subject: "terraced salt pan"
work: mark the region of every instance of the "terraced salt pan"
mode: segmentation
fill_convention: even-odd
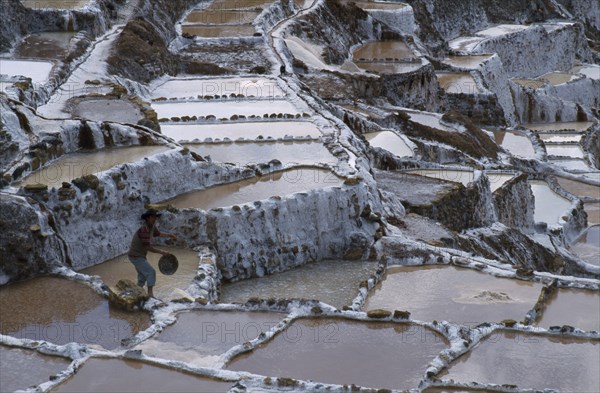
[[[53,62],[32,60],[22,60],[0,59],[0,75],[6,75],[10,77],[23,76],[31,79],[33,84],[43,84],[47,82],[49,77],[50,72],[53,66]]]
[[[596,198],[600,199],[600,187],[598,186],[585,183],[560,177],[557,177],[557,181],[560,186],[564,189],[570,193],[579,197],[587,197]]]
[[[535,151],[531,142],[527,137],[515,133],[499,131],[494,131],[493,133],[495,142],[513,155],[524,158],[535,158]]]
[[[384,149],[399,157],[413,157],[415,152],[408,146],[404,140],[394,133],[390,131],[380,131],[382,132],[367,133],[363,134],[371,146]]]
[[[29,35],[26,37],[16,46],[14,54],[15,58],[25,58],[54,59],[58,59],[66,55],[68,46],[70,41],[76,33],[74,32],[44,32]]]
[[[177,257],[179,264],[177,273],[169,276],[161,274],[158,268],[158,261],[161,256],[160,254],[148,253],[147,258],[150,263],[155,269],[157,276],[156,286],[154,288],[154,293],[156,297],[166,302],[175,299],[184,297],[186,288],[191,284],[197,272],[199,260],[198,255],[195,251],[191,250],[155,245],[156,248],[167,251],[173,254]],[[134,266],[129,260],[127,255],[122,255],[97,265],[83,270],[80,273],[100,276],[104,283],[110,286],[115,286],[120,279],[128,279],[135,283],[137,282],[137,274]]]
[[[425,266],[413,267],[395,266],[388,268],[386,275],[370,294],[364,307],[365,310],[381,309],[410,311],[412,319],[425,321],[442,320],[473,326],[483,322],[499,322],[505,319],[522,320],[530,309],[534,307],[543,285],[535,283],[496,277],[473,270],[457,268],[452,266]]]
[[[554,159],[549,162],[567,171],[571,172],[588,172],[596,170],[584,161],[580,159]]]
[[[587,262],[600,267],[600,226],[596,225],[588,228],[585,231],[570,247],[571,251]],[[595,328],[595,330],[600,331],[600,328]],[[596,307],[597,310],[600,310],[600,307]]]
[[[599,65],[591,64],[586,64],[584,65],[576,66],[571,69],[569,73],[578,74],[582,74],[589,78],[596,80],[600,80],[600,67]]]
[[[137,346],[136,349],[141,349],[146,355],[186,362],[198,367],[214,367],[220,355],[237,345],[241,345],[258,337],[262,333],[266,333],[287,316],[282,314],[263,312],[206,311],[178,313],[176,323],[168,327],[156,337]]]
[[[501,384],[515,384],[521,389],[542,389],[546,388],[559,390],[563,392],[596,392],[600,383],[600,373],[595,372],[600,366],[600,341],[535,335],[518,332],[498,332],[481,341],[477,347],[451,364],[448,370],[441,373],[438,377],[445,380],[451,379],[465,383],[471,382]]]
[[[403,3],[393,2],[383,2],[370,1],[366,2],[356,2],[356,5],[364,10],[398,10],[407,7],[408,5]]]
[[[446,387],[442,388],[428,388],[422,391],[422,393],[498,393],[498,391],[494,391],[482,389],[476,389],[472,390],[467,388],[459,388]]]
[[[488,179],[490,183],[491,192],[495,191],[501,187],[507,182],[513,178],[514,178],[514,174],[509,174],[489,172],[487,174]]]
[[[129,101],[120,99],[88,99],[80,101],[73,105],[71,113],[73,118],[80,118],[99,122],[106,121],[136,124],[143,116],[139,108]]]
[[[453,170],[447,169],[419,169],[415,170],[411,170],[405,171],[406,173],[415,174],[428,177],[449,181],[462,183],[465,187],[474,180],[474,172],[472,171]]]
[[[178,102],[174,103],[168,102],[156,102],[152,103],[152,107],[156,111],[159,118],[168,118],[186,116],[205,116],[212,115],[218,118],[229,118],[234,115],[254,116],[261,116],[267,113],[272,113],[295,114],[300,113],[296,107],[291,102],[283,100],[271,100],[267,101],[257,100],[244,100],[240,99],[233,101],[214,101],[192,102]]]
[[[284,376],[323,383],[354,384],[365,387],[403,389],[416,387],[422,378],[428,363],[446,347],[442,337],[426,328],[405,324],[397,324],[382,322],[362,322],[331,318],[296,320],[283,332],[275,336],[271,341],[249,353],[236,357],[226,368],[234,370],[247,371],[258,374],[272,376]]]
[[[577,76],[570,73],[558,72],[553,72],[542,75],[538,78],[547,80],[550,84],[554,85],[558,85],[570,82],[571,81],[577,79]]]
[[[13,284],[0,288],[0,333],[35,340],[44,340],[61,345],[71,342],[100,345],[108,350],[120,347],[121,340],[130,337],[149,326],[149,315],[143,312],[130,313],[109,306],[108,301],[97,294],[91,289],[82,284],[65,279],[49,277],[41,277]]]
[[[49,376],[54,375],[66,369],[71,361],[58,357],[42,355],[34,351],[12,348],[0,345],[0,392],[12,392],[32,386],[38,385],[49,380]]]
[[[464,56],[466,55],[459,56],[455,55],[451,55],[447,57],[449,58],[444,59],[443,63],[450,65],[454,67],[465,68],[476,68],[482,63],[491,58],[494,55],[476,55]]]
[[[306,121],[292,121],[256,122],[252,122],[203,124],[173,124],[161,125],[161,130],[162,134],[178,141],[203,141],[207,138],[218,138],[222,140],[226,138],[233,140],[240,138],[249,139],[255,139],[260,136],[277,139],[287,136],[296,137],[303,137],[310,136],[314,138],[319,138],[322,134],[314,123]]]
[[[476,94],[480,92],[476,82],[470,73],[437,72],[436,75],[439,85],[446,93],[453,94]]]
[[[338,161],[321,142],[310,142],[288,142],[266,143],[244,143],[222,144],[190,144],[186,146],[202,156],[209,155],[212,161],[231,163],[241,166],[252,164],[267,163],[275,158],[280,161],[284,168],[300,165],[311,165],[328,164],[335,165]]]
[[[502,36],[504,35],[522,31],[527,29],[529,26],[525,25],[509,24],[503,24],[477,32],[476,35],[485,37],[489,38]]]
[[[523,79],[515,78],[510,80],[519,85],[527,88],[536,89],[542,88],[545,84],[545,81],[532,79]]]
[[[354,51],[352,56],[354,61],[364,59],[364,60],[387,59],[410,59],[415,58],[415,56],[408,46],[402,40],[384,40],[380,41],[376,41],[365,44]]]
[[[426,112],[406,111],[410,118],[410,121],[424,125],[430,127],[445,131],[453,132],[457,132],[457,130],[451,127],[441,124],[442,115],[434,113]]]
[[[160,85],[155,88],[152,93],[152,98],[166,97],[167,98],[196,98],[199,96],[210,96],[219,95],[219,96],[235,94],[237,95],[241,94],[247,97],[274,98],[282,98],[284,93],[278,85],[276,81],[266,78],[216,78],[214,79],[171,79]],[[231,105],[235,105],[239,99],[230,102]]]
[[[47,8],[52,9],[67,9],[72,10],[81,8],[90,3],[90,0],[20,0],[23,5],[28,8],[35,9],[43,9]]]
[[[194,10],[188,15],[184,22],[186,24],[216,24],[220,25],[224,24],[235,25],[251,23],[261,12],[260,11],[245,9],[247,10],[212,10]]]
[[[596,225],[600,224],[600,203],[598,202],[586,202],[588,203],[584,203],[584,209],[588,216],[588,225]]]
[[[208,9],[213,10],[229,10],[236,9],[236,10],[252,8],[253,9],[257,7],[263,7],[269,5],[274,1],[256,0],[215,0],[209,5]]]
[[[411,72],[415,71],[421,68],[422,64],[419,62],[409,62],[411,63],[403,62],[357,62],[356,65],[361,69],[381,74],[399,74]]]
[[[531,180],[529,181],[535,200],[534,220],[537,222],[544,222],[550,225],[558,224],[560,218],[567,213],[571,205],[571,201],[557,194],[549,188],[546,182],[537,180]]]
[[[272,196],[281,196],[331,186],[339,186],[343,181],[330,171],[310,168],[295,168],[245,180],[213,187],[203,190],[187,193],[165,202],[179,208],[197,208],[206,210],[217,207],[224,207],[252,202],[270,198]]]
[[[449,47],[453,50],[460,52],[471,52],[477,45],[486,39],[482,37],[460,37],[449,41]]]
[[[569,130],[573,130],[583,132],[590,128],[595,122],[581,121],[583,122],[569,122],[547,123],[532,123],[524,124],[523,126],[531,130],[538,131],[550,131]]]
[[[211,38],[242,37],[253,36],[256,32],[254,26],[250,24],[245,25],[181,25],[182,33],[200,37]]]
[[[330,260],[316,263],[311,263],[280,273],[274,274],[260,278],[249,279],[230,283],[226,283],[222,286],[221,295],[219,299],[220,303],[244,303],[253,296],[264,299],[275,298],[284,299],[299,298],[319,300],[338,308],[352,304],[353,299],[357,296],[360,282],[365,280],[376,271],[377,264],[373,262],[357,261]]]
[[[539,133],[538,135],[543,142],[548,143],[559,143],[574,142],[578,142],[582,139],[582,134],[578,133]]]
[[[546,151],[549,156],[555,156],[575,158],[584,159],[584,153],[582,149],[579,145],[572,144],[560,145],[556,145],[550,144],[552,145],[546,145]]]
[[[152,365],[137,361],[116,359],[93,358],[86,361],[74,376],[51,391],[56,392],[75,392],[80,393],[87,392],[91,393],[104,392],[187,392],[212,393],[224,393],[228,392],[233,383],[214,380],[197,376],[172,369]]]
[[[24,186],[30,184],[44,184],[50,187],[60,187],[63,182],[69,182],[76,178],[91,174],[96,174],[121,164],[129,162],[133,162],[170,149],[165,146],[134,146],[132,147],[114,148],[92,151],[94,152],[83,152],[73,153],[62,156],[47,166],[29,175],[21,181],[14,184],[14,186]]]

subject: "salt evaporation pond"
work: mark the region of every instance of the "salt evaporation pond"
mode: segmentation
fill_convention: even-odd
[[[236,357],[226,368],[233,370],[245,371],[268,376],[282,376],[325,383],[344,384],[354,384],[365,387],[403,389],[417,387],[425,372],[428,363],[446,347],[445,340],[438,334],[424,327],[414,325],[380,322],[362,322],[333,318],[297,319],[283,332],[278,334],[270,341],[251,352]]]
[[[238,37],[252,36],[256,31],[253,25],[250,24],[246,25],[181,25],[182,33],[200,37],[213,38]]]
[[[559,288],[547,299],[541,317],[536,323],[536,325],[546,328],[553,326],[559,326],[568,325],[588,331],[595,331],[600,332],[600,292],[591,290],[582,290],[566,288]]]
[[[260,137],[267,138],[281,139],[285,137],[304,137],[308,136],[315,138],[322,136],[322,133],[314,123],[307,121],[279,121],[267,122],[251,121],[251,122],[203,124],[165,124],[161,125],[162,134],[178,141],[196,141],[201,142],[208,138],[214,139],[218,138],[222,140],[227,137],[231,140],[236,140],[240,138],[249,139],[256,139]]]
[[[529,182],[535,199],[534,218],[535,222],[544,222],[550,225],[558,224],[559,220],[563,215],[567,214],[571,206],[571,201],[557,194],[549,188],[546,182],[539,180],[530,180]]]
[[[515,175],[515,174],[498,173],[492,172],[486,172],[486,174],[490,183],[490,188],[492,193],[501,187],[507,182],[516,176]]]
[[[582,74],[589,78],[593,79],[598,80],[600,79],[600,66],[595,64],[586,64],[584,65],[576,66],[571,69],[569,73],[578,74]]]
[[[582,138],[582,134],[578,133],[539,133],[538,135],[543,142],[548,143],[548,142],[553,143],[558,143],[579,142]]]
[[[41,277],[5,286],[0,289],[0,333],[35,340],[43,340],[62,345],[71,342],[100,345],[108,350],[119,347],[122,339],[128,338],[149,326],[149,315],[143,312],[130,313],[109,306],[108,301],[83,284],[61,278],[49,277]]]
[[[203,311],[178,313],[176,323],[166,328],[160,335],[137,346],[136,349],[141,349],[145,355],[180,361],[199,367],[214,367],[220,356],[236,345],[241,345],[256,338],[262,333],[266,333],[284,319],[287,315],[269,312]]]
[[[436,72],[436,76],[440,87],[447,93],[452,94],[476,94],[480,92],[476,82],[470,73],[448,72]]]
[[[600,187],[596,185],[593,185],[582,182],[564,178],[558,176],[556,179],[561,188],[576,196],[581,197],[588,197],[600,199]]]
[[[245,180],[216,186],[206,189],[183,194],[165,202],[179,208],[197,208],[206,210],[217,207],[224,207],[252,202],[267,199],[273,196],[280,196],[332,186],[340,186],[344,181],[328,170],[308,168],[295,168]]]
[[[437,179],[461,183],[466,186],[474,180],[474,172],[466,170],[457,170],[445,169],[442,168],[438,169],[423,169],[411,170],[403,171],[406,173],[419,175]]]
[[[363,59],[365,60],[384,59],[398,59],[415,58],[415,56],[407,45],[402,40],[384,40],[380,41],[376,41],[365,44],[353,52],[353,60],[355,61]]]
[[[565,144],[561,145],[547,144],[546,147],[547,154],[550,156],[558,156],[584,159],[584,152],[580,146],[576,144]]]
[[[522,320],[528,312],[535,304],[542,288],[542,284],[504,278],[499,278],[477,271],[449,266],[423,266],[415,267],[395,266],[389,267],[383,281],[376,285],[374,291],[370,294],[364,307],[365,310],[381,309],[410,311],[412,319],[424,321],[443,320],[473,326],[483,322],[499,322],[505,319]]]
[[[390,131],[382,131],[380,132],[376,132],[363,134],[371,146],[382,148],[399,157],[414,157],[414,152],[401,137]]]
[[[449,367],[448,371],[443,371],[438,377],[445,380],[453,379],[454,381],[466,383],[471,382],[501,384],[516,384],[520,388],[542,389],[546,388],[555,389],[565,392],[597,392],[600,385],[600,373],[596,372],[600,366],[600,341],[561,337],[551,337],[540,335],[532,335],[520,332],[507,332],[499,331],[484,340],[472,351],[462,356]]]
[[[537,89],[542,88],[545,84],[546,82],[542,80],[526,79],[513,78],[512,81],[518,85],[527,88],[533,89]]]
[[[86,99],[73,104],[71,112],[73,118],[81,118],[93,121],[105,121],[136,124],[143,116],[140,109],[128,100],[116,99]]]
[[[238,0],[215,0],[209,5],[208,9],[220,10],[237,9],[243,9],[260,7],[265,6],[273,2],[272,1],[258,0],[246,0],[242,1]]]
[[[412,72],[419,69],[424,66],[419,62],[404,63],[402,62],[359,62],[355,64],[360,68],[369,71],[381,74],[398,74]]]
[[[454,67],[465,68],[476,68],[482,63],[491,58],[494,55],[476,55],[464,56],[466,55],[461,56],[451,55],[442,62],[449,65]]]
[[[229,118],[234,115],[252,116],[250,115],[261,116],[267,113],[271,114],[275,113],[294,114],[300,113],[291,102],[283,100],[270,100],[266,101],[256,100],[240,100],[222,101],[182,102],[153,102],[152,107],[156,111],[159,118],[168,118],[186,116],[207,116],[212,115],[218,118]]]
[[[187,288],[191,283],[196,274],[198,269],[199,259],[197,252],[191,250],[155,245],[156,248],[172,253],[177,257],[179,264],[177,273],[169,276],[160,274],[158,267],[158,261],[162,255],[148,252],[147,259],[157,272],[157,280],[154,289],[155,296],[163,301],[169,301],[183,297]],[[128,279],[135,283],[137,282],[137,274],[134,266],[129,260],[126,254],[120,256],[81,271],[83,274],[100,276],[104,283],[110,286],[115,286],[120,279]]]
[[[600,226],[595,225],[586,229],[584,233],[578,237],[574,243],[570,246],[570,250],[585,261],[596,266],[600,266]]]
[[[483,389],[476,389],[472,390],[467,388],[459,388],[446,387],[442,388],[428,388],[422,391],[422,393],[498,393],[498,391],[494,391]]]
[[[495,142],[503,148],[513,155],[518,156],[524,158],[535,158],[535,151],[530,140],[525,136],[514,133],[509,132],[497,131],[493,132]]]
[[[477,32],[476,35],[481,36],[492,38],[493,37],[497,37],[525,30],[529,27],[528,25],[512,24],[502,24],[483,30]]]
[[[573,130],[581,132],[585,131],[591,127],[595,122],[583,121],[580,122],[569,122],[547,123],[532,123],[524,124],[523,126],[531,130],[538,131],[550,131],[569,130]]]
[[[33,9],[67,9],[72,10],[81,8],[90,3],[90,0],[21,0],[21,2],[25,7]]]
[[[337,160],[321,142],[316,142],[309,141],[305,142],[280,142],[246,143],[210,144],[190,144],[185,146],[204,157],[209,155],[212,161],[228,163],[233,163],[239,166],[251,164],[267,163],[274,159],[279,160],[284,168],[300,165],[336,164]]]
[[[262,11],[250,10],[193,10],[186,18],[184,23],[195,24],[227,24],[234,25],[251,23]]]
[[[391,2],[383,2],[370,1],[366,2],[356,2],[357,6],[365,10],[397,10],[408,7],[408,5],[403,3]]]
[[[583,160],[581,159],[553,159],[549,161],[549,162],[567,171],[572,172],[588,172],[596,170],[589,165]]]
[[[453,132],[457,132],[457,130],[451,127],[441,124],[442,115],[435,113],[426,112],[406,111],[410,118],[409,120],[415,123],[418,123],[430,127],[445,131]]]
[[[208,96],[229,96],[233,94],[237,95],[241,94],[245,96],[247,101],[249,97],[272,98],[282,98],[284,93],[278,85],[276,81],[266,78],[226,78],[194,79],[190,78],[188,79],[171,79],[156,87],[152,93],[152,97],[156,99],[161,97],[170,98],[194,98]],[[232,99],[229,103],[237,103],[240,99]]]
[[[15,186],[24,186],[30,184],[44,184],[50,187],[60,187],[63,182],[69,182],[76,178],[91,174],[97,174],[118,165],[129,162],[133,162],[170,149],[165,146],[131,146],[133,147],[113,148],[105,149],[88,152],[80,152],[67,154],[62,156],[50,164],[37,171],[30,174],[21,181],[16,183]]]
[[[482,37],[459,37],[448,42],[450,48],[455,51],[462,52],[469,52],[473,50],[477,45],[486,39]]]
[[[0,392],[13,392],[20,389],[24,389],[49,381],[49,377],[67,369],[71,360],[59,357],[43,355],[33,351],[7,347],[0,344]]]
[[[256,278],[223,284],[219,301],[223,303],[245,303],[249,298],[256,297],[264,299],[275,298],[284,299],[299,298],[319,300],[340,309],[344,306],[351,305],[353,300],[358,294],[360,282],[369,278],[377,268],[377,263],[364,261],[329,260],[316,263],[311,263],[283,272],[274,274],[260,278]]]
[[[600,203],[598,202],[587,202],[589,203],[584,203],[584,209],[585,211],[588,215],[588,225],[596,225],[600,224]]]
[[[28,35],[16,46],[14,54],[15,58],[27,58],[56,59],[60,58],[66,54],[69,43],[76,33],[74,32],[45,32]]]
[[[52,62],[31,60],[20,60],[0,59],[0,75],[17,76],[23,76],[31,79],[32,83],[37,84],[43,84],[48,80],[50,72],[54,64]]]
[[[225,393],[229,391],[234,382],[217,381],[172,369],[153,365],[138,361],[117,359],[91,358],[85,362],[75,375],[62,384],[51,390],[53,392],[95,393],[102,392],[174,392]]]
[[[558,72],[552,72],[543,75],[538,78],[540,79],[544,79],[548,81],[551,85],[558,85],[562,84],[567,83],[577,78],[577,76],[570,73]]]

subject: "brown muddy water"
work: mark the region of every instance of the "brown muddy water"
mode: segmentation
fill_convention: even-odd
[[[214,393],[227,392],[234,383],[214,380],[163,367],[152,365],[137,361],[127,360],[93,358],[86,361],[74,376],[50,391],[55,392],[75,392],[80,393],[87,392],[91,393],[108,392],[189,392]]]
[[[46,8],[55,9],[69,9],[71,10],[81,8],[91,2],[88,0],[21,0],[21,2],[25,7],[33,9],[42,9]]]
[[[600,332],[600,291],[581,290],[566,288],[558,288],[547,300],[541,316],[536,323],[536,325],[546,328],[553,326],[559,326],[568,325],[588,331],[595,331]]]
[[[454,67],[467,68],[475,68],[479,66],[479,65],[492,57],[492,55],[481,55],[461,56],[451,55],[442,62],[449,65]]]
[[[295,168],[263,176],[217,186],[202,190],[189,192],[164,202],[179,208],[197,208],[206,210],[217,207],[224,207],[252,202],[267,199],[273,196],[282,196],[315,189],[333,186],[339,186],[344,182],[330,171],[326,170],[310,168]]]
[[[547,80],[550,84],[554,85],[558,85],[566,83],[571,81],[577,78],[577,76],[570,73],[558,72],[553,72],[542,75],[538,78]]]
[[[422,393],[498,393],[498,391],[494,391],[482,389],[476,389],[472,390],[470,389],[445,387],[443,388],[428,388],[422,391]]]
[[[285,299],[299,298],[319,300],[335,307],[340,308],[346,305],[351,305],[352,301],[358,294],[360,282],[369,278],[377,268],[377,264],[373,262],[359,261],[328,260],[315,263],[311,263],[283,272],[270,275],[260,278],[249,279],[230,283],[226,283],[222,286],[221,295],[219,301],[223,303],[244,303],[253,296],[264,299],[274,298]]]
[[[577,181],[559,177],[556,177],[557,181],[560,187],[572,194],[577,196],[582,197],[600,198],[600,187]]]
[[[401,137],[390,131],[380,131],[382,132],[365,133],[364,136],[371,146],[382,148],[399,157],[414,157],[414,152]]]
[[[521,389],[529,388],[538,389],[550,388],[566,392],[597,392],[600,385],[600,373],[596,372],[600,364],[600,341],[533,335],[517,332],[506,332],[498,331],[479,343],[477,347],[450,365],[449,369],[442,372],[438,377],[445,380],[453,379],[458,382],[472,382],[502,384],[515,384]]]
[[[513,82],[521,86],[532,89],[537,89],[541,88],[545,85],[545,81],[540,80],[528,79],[524,79],[514,78],[516,79],[511,79]]]
[[[42,277],[9,285],[0,288],[0,330],[2,334],[35,340],[44,340],[61,345],[71,342],[99,345],[107,349],[119,348],[121,340],[129,337],[148,327],[150,320],[149,315],[143,312],[130,313],[119,310],[109,305],[108,301],[83,284],[61,278],[49,277]]]
[[[295,321],[283,332],[277,335],[270,341],[251,352],[238,356],[228,365],[227,369],[245,371],[268,376],[283,376],[326,383],[345,384],[354,384],[366,387],[404,389],[417,387],[425,372],[428,363],[446,347],[444,339],[439,335],[428,329],[409,324],[397,324],[381,322],[362,322],[331,318],[303,319]]]
[[[250,24],[246,25],[219,25],[215,26],[207,25],[182,25],[182,32],[192,35],[209,38],[228,37],[236,37],[251,36],[256,32],[254,26]]]
[[[199,260],[197,252],[191,250],[155,245],[156,248],[167,251],[173,254],[177,257],[179,264],[178,271],[174,274],[169,276],[161,274],[158,268],[158,261],[162,255],[149,252],[147,258],[156,271],[157,275],[157,281],[154,289],[154,293],[156,297],[164,301],[170,301],[174,299],[185,297],[185,291],[191,283],[197,272],[198,268]],[[114,286],[121,279],[128,279],[136,283],[137,281],[137,274],[134,266],[129,260],[126,254],[97,265],[83,270],[80,273],[100,276],[104,283],[110,286]]]
[[[476,82],[470,73],[446,72],[436,72],[436,76],[440,87],[442,89],[447,93],[452,94],[476,94],[480,92],[480,90]]]
[[[169,150],[167,146],[131,146],[133,147],[113,148],[84,152],[72,153],[62,156],[50,164],[37,171],[32,173],[19,182],[12,185],[16,187],[39,183],[47,185],[50,187],[60,187],[63,182],[69,182],[76,178],[91,174],[97,174],[118,165],[129,162],[133,162],[152,155]]]
[[[143,116],[139,108],[127,100],[113,99],[88,99],[78,102],[72,106],[71,114],[73,118],[81,118],[94,121],[107,121],[123,123],[129,123],[136,124]]]
[[[450,266],[436,266],[408,267],[396,266],[389,267],[383,281],[376,286],[369,296],[364,306],[365,310],[381,309],[410,311],[412,319],[425,321],[442,320],[468,325],[476,325],[483,322],[499,322],[505,319],[522,320],[530,309],[534,307],[543,285],[524,281],[496,277],[468,269],[463,269]]]
[[[365,60],[384,59],[398,59],[415,58],[415,56],[407,45],[402,40],[387,40],[383,41],[376,41],[365,44],[353,52],[353,60],[355,61],[363,59]]]
[[[207,9],[214,10],[221,10],[242,9],[253,8],[265,6],[272,3],[272,1],[258,0],[214,0]]]
[[[513,155],[518,156],[524,158],[535,158],[535,151],[531,142],[526,136],[520,135],[515,133],[499,131],[494,131],[493,134],[495,142],[503,148]]]
[[[235,25],[251,23],[262,11],[248,10],[193,10],[187,17],[184,23],[191,24],[220,24]]]
[[[42,355],[34,351],[14,348],[0,345],[0,392],[12,392],[20,389],[24,389],[45,382],[49,380],[49,376],[54,375],[66,369],[70,363],[69,359],[59,357]]]
[[[414,63],[392,62],[357,62],[356,65],[361,69],[381,74],[398,74],[412,72],[417,70],[424,66],[419,62]]]
[[[287,316],[284,314],[261,312],[207,311],[194,311],[177,314],[177,323],[166,328],[160,335],[137,346],[136,349],[141,349],[145,355],[185,362],[198,367],[215,367],[215,363],[220,356],[236,345],[240,345],[257,338],[260,334],[268,331]]]
[[[32,34],[26,37],[15,47],[14,58],[56,59],[59,59],[66,55],[68,46],[71,39],[77,33],[73,32],[45,32]]]

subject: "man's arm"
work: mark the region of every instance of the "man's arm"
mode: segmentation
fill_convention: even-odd
[[[165,256],[170,255],[170,253],[157,249],[150,245],[146,246],[145,247],[146,251],[148,251],[154,253],[160,254]]]

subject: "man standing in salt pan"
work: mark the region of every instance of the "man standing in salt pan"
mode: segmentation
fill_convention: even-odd
[[[140,217],[145,223],[134,233],[128,254],[128,258],[135,267],[137,272],[137,285],[143,287],[147,282],[148,296],[154,297],[153,288],[156,282],[156,270],[151,266],[146,257],[148,251],[166,256],[170,255],[169,253],[155,248],[150,244],[153,237],[163,237],[175,240],[178,238],[174,235],[160,232],[156,226],[156,221],[161,215],[156,209],[149,209]]]

